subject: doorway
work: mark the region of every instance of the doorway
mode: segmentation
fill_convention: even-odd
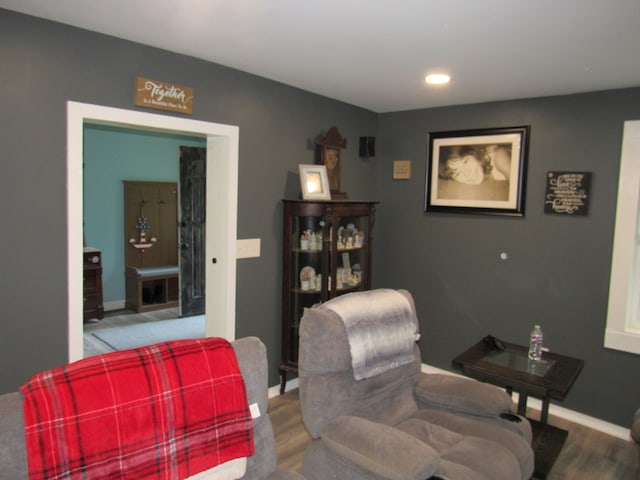
[[[235,302],[238,145],[239,135],[238,127],[168,116],[72,102],[67,102],[67,196],[68,240],[67,244],[68,266],[68,330],[69,362],[83,358],[82,271],[82,253],[83,183],[82,169],[83,147],[83,128],[86,123],[110,125],[126,128],[147,129],[154,132],[207,137],[206,169],[212,174],[207,176],[206,184],[207,198],[206,205],[207,217],[205,233],[206,240],[205,251],[206,305],[205,335],[217,336],[233,340],[235,336]]]

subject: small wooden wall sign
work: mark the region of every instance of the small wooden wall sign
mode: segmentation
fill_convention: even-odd
[[[135,105],[146,107],[178,112],[181,113],[192,114],[194,93],[193,88],[169,83],[142,77],[136,77],[134,100]]]
[[[544,213],[575,215],[587,215],[588,211],[588,206],[591,184],[591,172],[547,172],[547,183],[546,187]]]
[[[393,180],[406,180],[411,179],[411,160],[393,160]]]

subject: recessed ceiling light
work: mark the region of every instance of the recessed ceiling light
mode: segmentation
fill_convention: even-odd
[[[425,77],[425,81],[429,84],[434,85],[441,85],[449,83],[451,79],[449,75],[443,74],[430,74]]]

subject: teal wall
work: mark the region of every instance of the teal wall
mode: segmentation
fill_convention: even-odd
[[[102,249],[103,263],[103,293],[105,303],[125,300],[124,199],[123,180],[179,182],[179,146],[206,147],[206,139],[164,134],[98,125],[84,125],[84,227],[87,246]]]

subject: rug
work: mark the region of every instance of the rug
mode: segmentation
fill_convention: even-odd
[[[182,318],[115,327],[92,333],[92,335],[116,350],[123,350],[166,341],[194,338],[201,338],[205,336],[205,319],[204,314]]]

